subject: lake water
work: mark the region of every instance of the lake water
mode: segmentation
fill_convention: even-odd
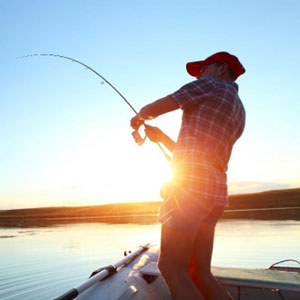
[[[0,228],[0,252],[1,256],[0,271],[0,300],[14,299],[31,300],[51,299],[55,297],[86,280],[93,270],[105,265],[114,263],[123,258],[123,250],[132,250],[145,243],[149,242],[159,245],[160,239],[160,224],[154,224],[146,225],[130,224],[83,223],[79,224],[55,225],[48,227],[20,228]],[[213,256],[213,266],[225,266],[259,268],[266,268],[278,261],[290,258],[300,261],[300,221],[263,221],[241,220],[222,220],[217,225],[214,251]]]

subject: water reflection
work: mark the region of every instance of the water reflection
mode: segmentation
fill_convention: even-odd
[[[86,279],[94,269],[113,263],[121,258],[124,250],[132,250],[142,244],[149,242],[159,245],[160,241],[160,225],[156,223],[147,225],[129,224],[83,223],[74,224],[51,224],[51,226],[34,226],[25,228],[11,227],[0,228],[0,251],[1,255],[0,274],[0,299],[49,299],[76,285]],[[213,256],[213,265],[239,267],[266,268],[275,262],[288,258],[300,259],[300,221],[261,221],[239,220],[223,220],[217,225],[216,234],[216,239]]]

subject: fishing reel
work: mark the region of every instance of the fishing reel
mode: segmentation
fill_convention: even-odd
[[[142,139],[142,137],[139,132],[140,131],[136,130],[132,132],[132,135],[135,141],[139,146],[143,145],[143,144],[145,141],[147,137],[146,134]],[[171,161],[171,157],[168,155],[159,142],[156,142],[156,143],[165,156],[166,158],[169,162]],[[149,126],[145,124],[144,124],[144,126]]]
[[[132,132],[132,135],[135,141],[139,146],[143,145],[144,141],[145,143],[146,137],[146,136],[142,138],[138,130],[136,130]]]

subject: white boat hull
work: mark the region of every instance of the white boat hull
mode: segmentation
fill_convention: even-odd
[[[77,297],[78,300],[161,300],[171,300],[170,294],[166,285],[157,268],[158,249],[154,247],[150,247],[149,249],[143,252],[133,260],[121,268],[113,275],[103,280],[96,283]],[[289,300],[300,300],[300,272],[289,272],[273,270],[261,270],[249,269],[227,268],[213,267],[212,272],[218,279],[223,286],[231,293],[235,300],[259,300],[264,299],[273,300],[278,300],[282,299]]]

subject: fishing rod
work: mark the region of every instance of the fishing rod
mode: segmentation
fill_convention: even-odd
[[[55,54],[44,53],[42,54],[33,54],[17,57],[17,59],[18,59],[41,56],[56,57],[69,60],[73,62],[77,63],[83,66],[87,69],[91,71],[99,77],[111,87],[127,104],[133,111],[137,116],[138,112],[135,109],[120,91],[104,77],[92,68],[84,63],[76,59],[61,55]],[[142,139],[138,131],[139,130],[137,130],[132,133],[132,134],[135,140],[139,145],[143,144],[146,138]],[[168,161],[170,161],[170,157],[165,151],[158,141],[157,144],[165,156]]]

